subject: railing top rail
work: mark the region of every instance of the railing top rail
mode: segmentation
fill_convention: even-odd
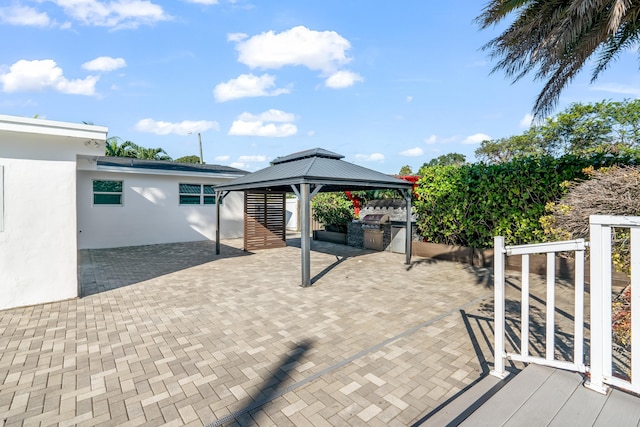
[[[623,216],[601,215],[591,215],[589,219],[590,224],[595,225],[609,226],[616,227],[633,227],[640,226],[640,216]]]
[[[574,240],[533,244],[510,246],[506,246],[504,250],[507,255],[537,254],[558,252],[587,250],[586,249],[587,244],[583,238]]]

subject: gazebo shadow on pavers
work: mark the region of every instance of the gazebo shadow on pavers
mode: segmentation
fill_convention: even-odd
[[[226,258],[249,256],[253,253],[242,250],[241,239],[230,239],[220,246],[220,253],[216,254],[215,242],[209,241],[203,241],[136,246],[104,249],[86,249],[78,251],[78,264],[80,291],[80,296],[84,297],[150,280],[158,277]]]

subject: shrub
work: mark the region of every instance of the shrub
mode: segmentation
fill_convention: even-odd
[[[347,224],[353,220],[353,204],[342,191],[334,193],[319,193],[312,199],[311,203],[313,211],[313,219],[322,223],[326,226],[335,226],[341,231],[346,231]]]
[[[418,216],[418,229],[425,239],[432,242],[477,247],[493,247],[493,236],[504,235],[507,244],[523,244],[549,240],[540,221],[545,212],[545,205],[561,198],[568,189],[567,182],[589,179],[586,167],[591,166],[597,168],[617,163],[626,163],[632,160],[629,156],[618,157],[599,154],[589,157],[565,156],[558,158],[543,156],[516,159],[506,163],[491,165],[480,163],[458,166],[440,166],[421,168],[421,178],[416,189],[417,199],[414,203]]]

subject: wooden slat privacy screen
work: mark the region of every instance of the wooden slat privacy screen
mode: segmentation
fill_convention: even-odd
[[[244,239],[244,249],[248,251],[252,250],[281,247],[286,247],[286,193],[274,192],[253,192],[245,192]]]

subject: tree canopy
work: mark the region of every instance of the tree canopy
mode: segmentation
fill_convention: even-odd
[[[411,166],[407,165],[403,165],[405,166],[402,166],[399,172],[399,175],[404,176],[412,175],[413,173]]]
[[[508,17],[515,18],[505,31],[484,46],[491,58],[498,60],[492,72],[502,71],[515,82],[528,74],[534,74],[534,79],[544,81],[544,87],[534,103],[534,117],[539,118],[544,117],[555,107],[561,92],[572,80],[590,58],[594,58],[595,66],[592,72],[592,82],[596,80],[601,72],[622,52],[638,45],[640,34],[640,0],[489,0],[477,21],[483,29],[501,23]]]
[[[200,157],[195,155],[188,155],[175,159],[174,162],[181,163],[185,163],[200,164]]]
[[[424,163],[420,169],[427,167],[440,166],[460,166],[466,163],[466,156],[462,154],[456,153],[450,153],[441,155],[436,158],[432,159],[428,162]]]
[[[532,126],[520,135],[481,142],[480,146],[475,152],[477,159],[490,163],[503,163],[519,157],[549,155],[559,157],[567,154],[581,156],[596,153],[616,153],[640,147],[640,99],[619,102],[603,101],[589,104],[575,103],[556,115],[547,119],[541,124]]]

